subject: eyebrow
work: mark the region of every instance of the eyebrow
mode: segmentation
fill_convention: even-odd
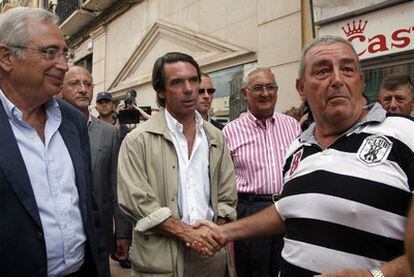
[[[313,67],[318,67],[327,65],[331,64],[331,61],[326,59],[320,59],[322,60],[318,60],[310,65]]]
[[[356,65],[357,63],[355,59],[351,58],[345,58],[341,60],[340,63],[342,65],[346,64],[353,63]]]
[[[60,46],[59,45],[51,44],[52,45],[47,45],[38,47],[38,49],[47,49],[49,48],[60,49]],[[63,47],[63,51],[68,51],[69,49],[66,45]]]

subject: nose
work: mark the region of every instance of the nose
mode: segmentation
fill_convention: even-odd
[[[392,97],[389,105],[389,110],[394,111],[398,109],[397,101],[396,101],[395,97]]]
[[[193,92],[192,91],[192,87],[191,84],[189,80],[185,80],[183,84],[183,88],[184,92],[189,93]]]
[[[259,95],[266,96],[270,94],[272,92],[265,87],[267,86],[263,86],[261,92],[261,94]]]
[[[86,86],[83,82],[80,82],[79,86],[78,84],[78,90],[77,88],[78,93],[82,94],[86,94],[87,87]]]
[[[341,71],[339,68],[334,68],[333,71],[332,76],[331,74],[332,78],[331,86],[334,88],[338,89],[343,86],[343,81]]]
[[[68,65],[67,60],[64,55],[60,54],[62,55],[59,55],[56,62],[56,66],[58,69],[63,71],[66,72],[68,71]]]

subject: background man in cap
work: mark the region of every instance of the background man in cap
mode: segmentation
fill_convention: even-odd
[[[93,172],[93,190],[103,226],[108,254],[114,252],[114,246],[113,219],[115,219],[116,255],[119,259],[123,260],[127,258],[129,245],[127,240],[132,234],[127,222],[120,213],[117,202],[116,193],[116,175],[117,161],[119,149],[119,138],[115,127],[90,115],[89,108],[93,95],[93,82],[92,75],[85,68],[78,66],[72,66],[65,75],[61,93],[63,98],[82,112],[88,120],[88,131],[90,139],[92,174]]]
[[[130,130],[125,124],[121,124],[114,113],[115,104],[112,101],[112,94],[109,92],[101,92],[97,94],[96,103],[96,107],[95,107],[99,114],[99,119],[108,123],[112,125],[117,129],[119,138],[121,143],[123,139]],[[132,225],[127,221],[122,219],[117,221],[118,229],[124,230],[123,233],[128,233],[130,236],[122,238],[117,238],[116,242],[118,250],[120,250],[116,252],[128,252],[128,248],[125,248],[125,239],[128,239],[128,245],[129,245],[131,234],[132,236]],[[118,261],[121,267],[126,268],[130,268],[130,263],[128,259],[123,256],[119,257],[112,255],[112,259],[113,258]],[[122,225],[122,227],[119,226]]]
[[[112,96],[110,92],[101,92],[97,94],[96,102],[96,106],[95,107],[99,114],[99,119],[103,120],[112,125],[115,125],[117,120],[114,114],[114,105],[112,101]]]

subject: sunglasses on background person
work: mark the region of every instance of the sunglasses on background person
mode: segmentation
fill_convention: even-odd
[[[215,88],[207,88],[209,89],[204,88],[200,88],[199,91],[200,94],[203,94],[206,90],[208,94],[214,94],[216,90]]]

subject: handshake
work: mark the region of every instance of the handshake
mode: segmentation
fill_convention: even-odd
[[[190,248],[197,253],[204,256],[212,256],[229,242],[228,236],[221,227],[213,222],[206,220],[200,220],[195,223],[192,230],[184,239],[186,246]],[[220,224],[220,221],[217,223]]]

